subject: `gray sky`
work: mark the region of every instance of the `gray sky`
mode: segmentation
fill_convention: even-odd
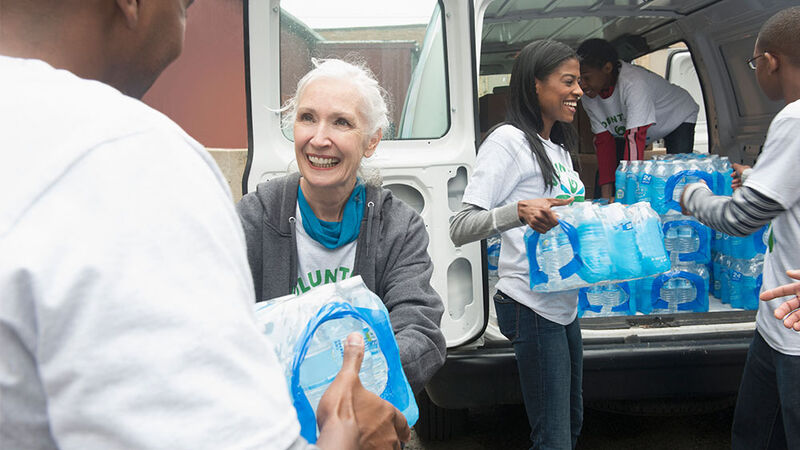
[[[437,0],[283,0],[280,6],[312,28],[330,28],[416,24],[427,24]]]

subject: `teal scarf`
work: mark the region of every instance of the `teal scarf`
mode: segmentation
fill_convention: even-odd
[[[309,236],[327,248],[332,249],[338,248],[357,239],[360,231],[360,224],[364,215],[365,203],[365,185],[357,179],[356,184],[344,207],[341,222],[330,222],[319,220],[315,215],[305,198],[300,185],[298,185],[298,203],[301,214],[303,227]]]

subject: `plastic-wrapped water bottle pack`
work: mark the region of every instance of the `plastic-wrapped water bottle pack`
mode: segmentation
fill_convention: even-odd
[[[713,257],[712,264],[712,294],[721,300],[722,304],[728,304],[732,307],[753,310],[757,309],[759,302],[758,298],[762,282],[763,261],[768,242],[768,226],[764,226],[752,235],[743,237],[734,237],[719,232],[715,232],[712,248]]]
[[[301,435],[313,444],[317,437],[316,410],[320,399],[341,368],[346,337],[353,332],[361,332],[364,337],[365,349],[359,377],[365,388],[391,403],[404,414],[410,427],[416,422],[419,414],[413,393],[401,366],[399,352],[386,308],[382,301],[364,285],[359,275],[336,283],[320,286],[299,296],[290,295],[255,304],[256,317],[265,337],[271,342],[282,365],[301,427]]]
[[[717,155],[695,154],[678,154],[676,155],[662,155],[650,161],[622,161],[615,172],[616,201],[625,204],[632,204],[638,202],[649,202],[654,210],[664,216],[669,210],[680,211],[680,196],[686,184],[703,181],[718,195],[728,195],[732,193],[730,186],[732,167],[727,157],[721,157]]]
[[[543,235],[529,228],[526,232],[525,237],[530,273],[530,286],[532,290],[542,292],[563,291],[598,284],[605,284],[649,276],[669,270],[670,264],[663,241],[663,234],[659,217],[646,203],[640,203],[627,207],[617,203],[599,207],[588,203],[580,203],[555,209],[560,224]]]

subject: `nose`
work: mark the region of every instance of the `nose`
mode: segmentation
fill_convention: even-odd
[[[329,146],[331,141],[330,142],[329,130],[327,126],[322,122],[318,122],[314,128],[312,138],[309,143],[313,146],[320,148]]]
[[[583,96],[584,91],[583,90],[583,85],[582,87],[580,82],[575,86],[575,90],[573,91],[573,95],[574,93],[579,99],[582,95]]]

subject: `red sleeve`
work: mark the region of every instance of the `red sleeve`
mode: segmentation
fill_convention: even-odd
[[[598,164],[598,182],[601,186],[606,184],[613,183],[617,163],[616,158],[616,147],[614,139],[610,132],[606,131],[595,135],[593,141],[596,153]]]
[[[623,137],[625,141],[624,159],[629,160],[644,160],[644,151],[646,144],[646,136],[647,130],[652,124],[626,130]]]

